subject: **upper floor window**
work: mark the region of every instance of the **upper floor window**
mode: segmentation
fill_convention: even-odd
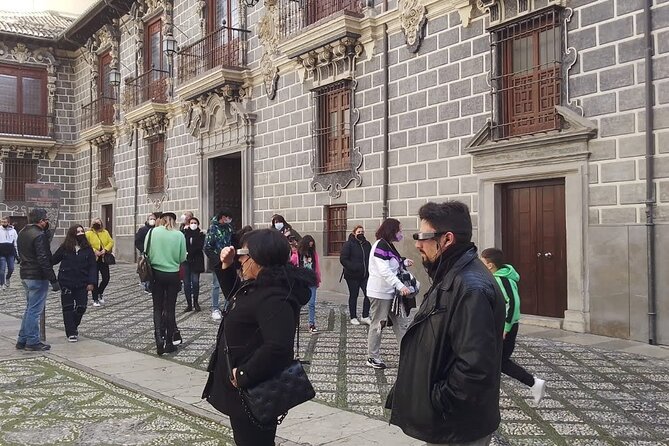
[[[338,255],[341,251],[342,246],[346,242],[347,234],[347,205],[332,205],[326,207],[327,247],[327,255]]]
[[[300,1],[288,0],[279,0],[279,15],[280,33],[284,38],[298,32],[302,29],[338,12],[342,11],[357,14],[362,14],[363,2],[359,0],[304,0]]]
[[[3,158],[4,170],[4,200],[8,202],[15,201],[25,201],[25,184],[37,183],[38,170],[38,161],[33,159],[11,158]]]
[[[230,28],[240,28],[240,15],[239,0],[207,0],[207,33],[209,34],[214,32],[224,26]]]
[[[106,188],[111,187],[110,179],[113,175],[113,153],[114,153],[112,144],[107,143],[100,146],[99,151],[99,171],[98,188]]]
[[[147,72],[152,69],[161,71],[167,69],[167,63],[166,56],[162,50],[162,41],[163,37],[162,32],[162,21],[158,18],[147,24],[145,31],[145,68]]]
[[[314,93],[316,114],[314,122],[314,135],[316,151],[316,159],[317,173],[326,173],[350,169],[351,127],[350,112],[351,97],[352,93],[349,81],[341,81],[315,91]]]
[[[148,192],[153,193],[164,192],[165,160],[164,162],[165,151],[165,143],[164,136],[161,136],[149,141],[149,160],[148,164],[149,176]]]
[[[561,73],[562,45],[559,9],[547,9],[535,15],[502,26],[492,31],[492,48],[496,62],[493,75],[493,104],[495,116],[493,127],[493,133],[497,139],[559,129],[559,119],[555,106],[560,104],[562,78]]]
[[[47,112],[46,71],[15,66],[5,65],[0,65],[0,133],[20,135],[41,136],[49,136]]]

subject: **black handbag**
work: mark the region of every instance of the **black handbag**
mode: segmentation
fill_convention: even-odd
[[[150,263],[148,253],[150,248],[151,240],[151,236],[152,228],[148,233],[147,247],[144,253],[140,254],[137,263],[137,272],[142,282],[147,282],[153,279],[153,270]]]
[[[114,265],[116,264],[116,260],[114,255],[112,253],[106,252],[103,256],[103,262],[109,265]]]
[[[419,291],[420,284],[410,272],[406,270],[402,263],[400,263],[400,268],[397,277],[403,284],[406,287],[411,291],[408,295],[404,296],[397,290],[395,290],[393,301],[391,305],[390,312],[395,315],[404,317],[408,316],[411,309],[416,307],[416,297]]]

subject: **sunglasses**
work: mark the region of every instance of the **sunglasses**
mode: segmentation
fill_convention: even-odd
[[[442,235],[446,234],[446,232],[421,232],[417,233],[414,233],[412,238],[416,241],[422,241],[434,239],[441,236]]]

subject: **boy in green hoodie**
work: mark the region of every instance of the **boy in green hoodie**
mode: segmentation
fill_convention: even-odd
[[[506,303],[506,315],[503,335],[502,372],[530,387],[536,405],[542,400],[545,394],[545,381],[534,377],[523,368],[510,359],[514,349],[518,330],[518,323],[520,319],[520,299],[518,289],[518,284],[520,277],[512,265],[504,263],[503,251],[495,248],[488,248],[481,252],[482,261],[493,274],[504,296]]]

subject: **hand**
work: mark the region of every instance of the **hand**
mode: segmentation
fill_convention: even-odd
[[[86,286],[88,287],[86,288],[88,292],[92,292],[94,289],[94,285],[90,284]]]
[[[507,332],[504,331],[503,334],[503,339],[504,341],[507,335]]]
[[[60,284],[56,281],[55,281],[51,283],[52,287],[52,291],[56,292],[61,290]]]
[[[400,292],[402,296],[406,296],[410,294],[410,289],[405,286],[400,289]]]
[[[414,261],[411,259],[405,259],[405,266],[410,267],[414,265]]]
[[[230,379],[230,380],[234,387],[238,388],[238,384],[236,378],[236,376],[237,368],[233,368],[232,372],[232,376]]]
[[[220,255],[221,269],[225,270],[233,264],[236,252],[235,248],[233,246],[229,246],[222,249]]]

